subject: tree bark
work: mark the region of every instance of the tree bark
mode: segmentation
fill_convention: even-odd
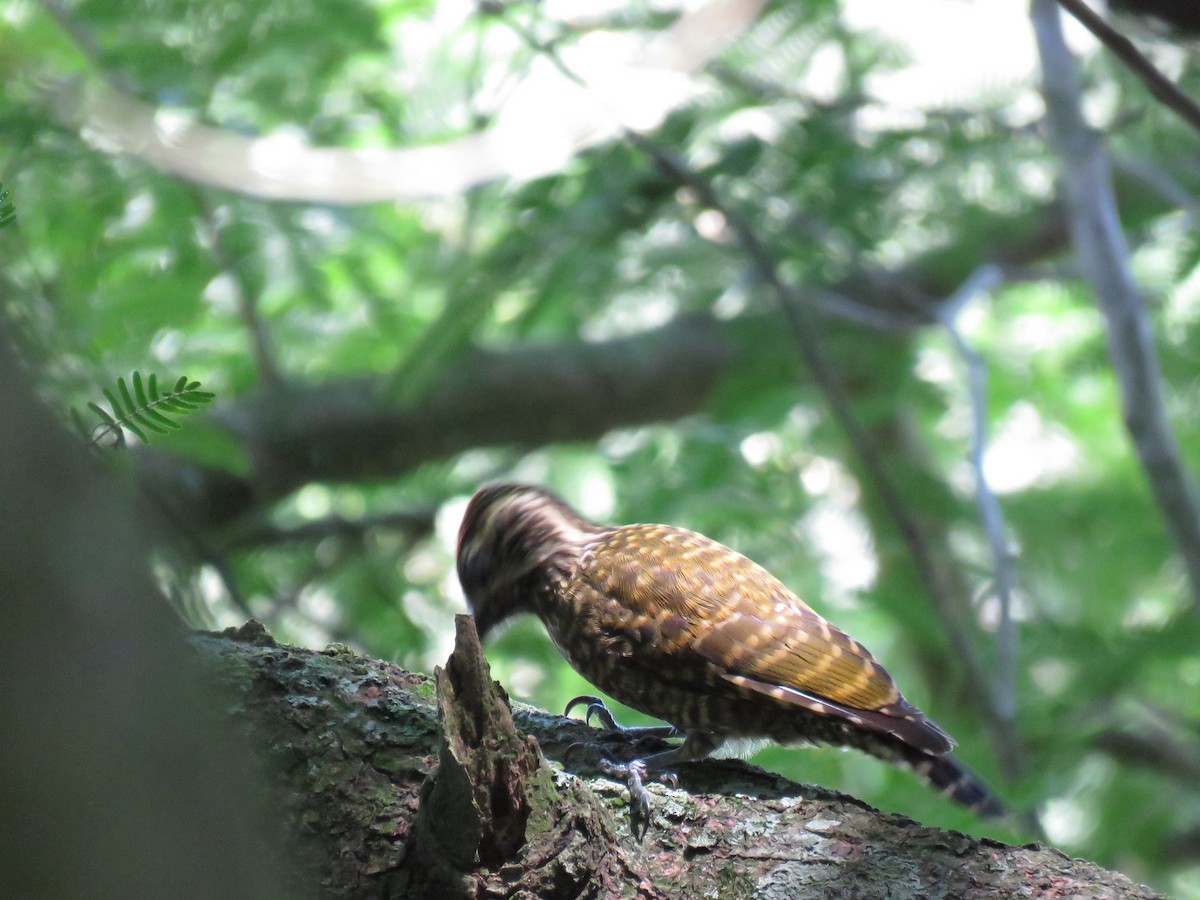
[[[24,900],[182,898],[193,900],[295,900],[308,894],[291,881],[273,829],[280,817],[266,801],[252,755],[230,733],[217,698],[207,690],[185,643],[187,634],[150,578],[146,557],[160,523],[144,508],[137,508],[127,487],[60,426],[36,398],[27,373],[0,332],[0,419],[8,425],[0,439],[0,897]]]
[[[732,759],[682,767],[679,788],[652,785],[653,809],[644,836],[631,821],[626,788],[597,775],[575,743],[597,741],[597,732],[583,723],[515,703],[492,681],[469,618],[461,616],[455,653],[433,679],[336,648],[320,652],[278,645],[256,622],[222,634],[198,633],[192,642],[229,691],[231,715],[266,757],[310,877],[328,898],[427,897],[857,897],[1010,897],[1147,898],[1159,895],[1121,876],[1039,845],[1014,846],[923,826],[903,816],[884,814],[850,797],[818,787],[798,784]],[[603,737],[605,752],[622,759],[635,749],[624,736]]]

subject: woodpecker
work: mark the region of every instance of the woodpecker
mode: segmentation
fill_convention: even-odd
[[[818,614],[765,569],[731,549],[696,532],[668,525],[640,524],[606,527],[587,520],[553,492],[531,485],[504,483],[482,487],[469,502],[459,533],[456,569],[482,641],[501,622],[520,613],[536,613],[567,662],[600,691],[669,725],[639,730],[684,739],[675,748],[622,765],[607,760],[605,771],[626,777],[633,800],[647,813],[650,801],[641,781],[648,773],[665,773],[679,763],[702,760],[732,739],[765,739],[785,744],[827,745],[856,749],[891,762],[906,765],[949,797],[984,815],[1000,816],[1004,809],[987,787],[950,754],[955,741],[902,695],[885,669],[865,647]],[[582,702],[609,729],[633,732],[619,727],[597,697],[580,697],[567,708]]]

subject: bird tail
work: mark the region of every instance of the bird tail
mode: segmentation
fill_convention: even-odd
[[[902,756],[918,775],[940,791],[944,795],[983,816],[995,818],[1003,817],[1008,811],[982,780],[950,754],[934,755],[913,747],[905,746],[902,751]]]

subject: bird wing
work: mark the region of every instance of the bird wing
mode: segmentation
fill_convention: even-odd
[[[936,754],[950,750],[953,741],[902,696],[889,674],[864,646],[825,620],[760,565],[701,534],[668,526],[638,525],[612,529],[584,559],[588,579],[636,620],[638,631],[674,659],[702,658],[723,681],[820,714],[839,716],[873,730],[883,731]]]

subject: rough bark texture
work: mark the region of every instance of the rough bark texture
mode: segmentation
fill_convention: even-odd
[[[475,882],[471,874],[480,865],[493,870],[516,856],[527,842],[527,829],[533,797],[543,812],[556,794],[544,775],[548,772],[535,740],[518,734],[506,693],[493,681],[470,616],[457,617],[457,645],[446,666],[435,670],[439,716],[443,735],[437,771],[423,785],[409,853],[405,860],[406,881],[401,891],[408,896],[467,897],[475,895]]]
[[[288,809],[291,829],[324,895],[330,898],[448,896],[573,898],[578,897],[947,898],[1000,896],[1106,898],[1159,896],[1123,877],[1038,845],[1015,846],[926,827],[901,816],[884,814],[843,794],[792,782],[737,761],[710,762],[681,769],[679,789],[653,785],[654,806],[649,831],[640,841],[631,832],[625,788],[583,770],[583,779],[545,761],[561,761],[571,743],[598,738],[585,724],[517,704],[509,718],[505,694],[491,680],[472,628],[460,624],[458,648],[437,681],[338,649],[319,652],[278,645],[254,622],[223,634],[197,634],[193,643],[230,690],[230,714],[262,750],[278,777],[277,790]],[[634,749],[618,736],[607,747],[618,759]]]

